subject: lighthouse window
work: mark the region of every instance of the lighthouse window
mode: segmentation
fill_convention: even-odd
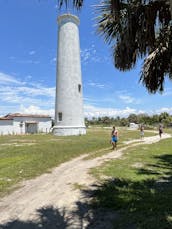
[[[81,92],[81,84],[78,84],[78,91]]]
[[[62,121],[62,112],[60,112],[59,111],[58,116],[59,121]]]

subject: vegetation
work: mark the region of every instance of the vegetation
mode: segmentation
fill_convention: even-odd
[[[172,151],[171,153],[172,144],[171,139],[166,139],[158,143],[147,146],[147,145],[131,148],[132,146],[125,152],[123,157],[107,163],[102,167],[94,170],[94,174],[101,180],[99,185],[94,185],[94,189],[88,190],[86,186],[75,183],[72,189],[78,189],[90,197],[90,193],[93,197],[93,203],[81,203],[80,207],[91,209],[93,217],[89,224],[91,225],[99,215],[99,210],[103,209],[103,215],[110,214],[110,220],[114,219],[114,228],[129,228],[152,229],[171,228],[172,222],[172,204],[171,200],[172,186]],[[53,167],[57,166],[61,163],[85,153],[91,156],[99,156],[110,151],[111,146],[109,143],[111,129],[107,128],[96,127],[87,129],[87,135],[81,136],[56,137],[52,135],[41,135],[1,136],[0,139],[0,197],[18,186],[19,182],[28,179],[32,178],[46,172],[50,172]],[[119,128],[119,148],[123,146],[125,141],[140,138],[139,130],[135,131],[130,131],[123,128]],[[146,137],[154,134],[145,132]],[[167,131],[172,134],[172,130]]]
[[[129,123],[133,123],[144,124],[145,126],[145,128],[152,128],[157,127],[160,123],[163,124],[164,127],[168,127],[172,126],[172,116],[167,113],[168,112],[164,112],[159,115],[156,115],[150,116],[146,114],[141,114],[137,115],[135,114],[131,114],[126,118],[120,118],[119,116],[115,118],[106,116],[97,118],[93,117],[91,120],[87,119],[86,118],[86,123],[88,126],[91,125],[112,126],[112,125],[121,126],[129,126]]]
[[[100,130],[96,130],[94,136],[89,129],[86,136],[57,137],[52,135],[38,135],[8,136],[1,136],[0,140],[0,195],[8,191],[8,188],[13,186],[20,181],[34,177],[46,172],[47,172],[54,167],[59,165],[59,164],[78,156],[84,153],[88,153],[92,151],[101,149],[107,147],[106,132],[102,133]]]
[[[144,63],[140,80],[150,93],[154,93],[158,91],[163,92],[165,77],[172,79],[172,27],[171,23],[172,17],[172,1],[170,0],[165,1],[161,0],[104,0],[96,7],[98,31],[104,37],[106,42],[111,45],[115,67],[123,71],[128,70],[134,67],[138,59],[146,56]],[[72,1],[66,0],[58,0],[60,8],[64,3],[67,7],[72,2],[77,9],[81,8],[84,2],[83,0],[76,0]]]
[[[0,139],[0,195],[5,193],[21,181],[23,180],[32,178],[46,172],[48,172],[54,167],[58,166],[59,164],[69,160],[82,154],[88,154],[92,157],[98,156],[105,153],[108,153],[112,146],[109,143],[110,137],[110,133],[111,129],[99,128],[89,128],[87,131],[87,135],[81,136],[77,136],[59,137],[51,135],[41,135],[1,136]],[[129,140],[141,137],[139,136],[139,131],[133,131],[119,130],[120,139],[119,142],[119,147],[122,146],[123,142]],[[151,134],[148,132],[147,136]]]
[[[93,172],[100,180],[96,190],[93,194],[94,198],[93,205],[95,209],[104,208],[104,214],[109,211],[114,212],[114,227],[119,229],[126,228],[153,229],[172,228],[172,150],[172,143],[171,139],[166,139],[158,143],[147,146],[145,145],[128,149],[121,158],[115,160],[105,164],[104,166],[93,170]],[[89,193],[89,190],[85,190],[85,193]],[[106,179],[102,178],[106,176]]]

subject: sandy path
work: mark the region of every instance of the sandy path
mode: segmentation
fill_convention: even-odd
[[[83,200],[83,196],[79,189],[74,189],[74,184],[78,184],[91,187],[95,180],[88,174],[89,169],[98,166],[103,162],[107,160],[118,158],[122,155],[122,153],[127,147],[127,143],[125,148],[119,150],[113,151],[101,157],[89,160],[82,160],[86,155],[81,156],[70,161],[62,164],[58,167],[52,170],[52,172],[44,174],[34,179],[23,182],[21,188],[0,200],[0,228],[13,228],[17,229],[20,228],[24,229],[50,228],[70,228],[75,229],[86,228],[87,222],[82,222],[82,227],[80,217],[71,216],[71,211],[76,210],[76,203]],[[151,137],[147,137],[142,141],[136,139],[135,144],[150,144],[160,140],[159,135]],[[51,222],[47,222],[44,218],[48,217],[46,214],[56,214],[56,221],[53,221],[53,216],[49,216]],[[163,134],[163,139],[171,137],[169,134]],[[57,211],[53,213],[53,209],[58,209],[58,220],[57,217]],[[48,227],[44,226],[45,222]]]

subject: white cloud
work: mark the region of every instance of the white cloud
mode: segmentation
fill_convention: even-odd
[[[19,113],[28,114],[35,114],[50,115],[52,117],[54,117],[54,109],[43,109],[38,106],[31,105],[27,107],[23,105],[21,105],[19,111],[18,111]]]
[[[110,60],[110,57],[105,56],[97,51],[95,45],[93,44],[88,48],[84,48],[86,49],[81,50],[81,62],[85,65],[86,65],[91,62],[96,63],[101,63],[106,62],[107,64]]]
[[[35,56],[36,51],[32,50],[28,52],[29,58],[29,59],[20,59],[13,56],[10,56],[9,58],[10,60],[16,62],[14,63],[23,64],[36,64],[34,65],[40,64],[40,61],[38,60],[33,60],[30,58],[33,58],[34,54]]]
[[[22,64],[40,64],[40,61],[34,60],[18,60],[15,62]]]
[[[99,97],[99,96],[95,98],[96,97],[92,98],[94,97],[84,97],[84,102],[85,104],[94,105],[98,107],[103,106],[109,105],[112,104],[111,106],[113,107],[114,103],[115,105],[114,97],[110,95],[108,96]]]
[[[34,55],[36,52],[37,51],[31,50],[29,53],[29,55]]]
[[[104,88],[105,86],[106,85],[94,82],[90,82],[86,85],[93,87],[100,88]]]
[[[22,96],[24,101],[27,97],[31,97],[29,98],[33,99],[33,97],[41,97],[39,96],[54,98],[55,96],[55,87],[47,87],[41,86],[37,87],[37,86],[34,87],[30,85],[25,85],[27,86],[22,87],[24,86],[13,87],[15,86],[8,86],[0,87],[0,100],[7,100],[8,96],[9,97],[11,98],[9,100],[13,101],[15,97],[20,97],[21,100]]]
[[[118,97],[125,103],[130,104],[128,103],[132,104],[130,103],[139,104],[142,102],[138,99],[135,99],[134,97],[127,95],[119,95]]]
[[[119,116],[122,117],[128,117],[129,114],[134,113],[136,114],[145,113],[145,112],[141,110],[137,110],[133,108],[126,107],[125,109],[121,109],[107,108],[96,107],[91,105],[85,105],[84,108],[84,112],[85,116],[90,118],[93,117],[104,117],[102,116],[115,117]]]
[[[172,94],[172,88],[166,88],[162,94],[162,96],[171,96]]]
[[[157,110],[156,109],[156,113],[161,114],[159,113],[167,112],[167,113],[172,115],[172,107],[164,107],[162,108],[161,108]]]
[[[33,87],[29,87],[29,86],[27,87],[19,87],[17,90],[18,93],[22,93],[24,94],[32,97],[36,96],[40,96],[53,97],[54,99],[55,93],[55,87],[49,88],[41,86],[37,87],[38,86]]]
[[[1,108],[1,114],[12,112],[19,112],[15,110],[18,109],[16,108],[23,105],[27,107],[28,107],[32,105],[35,107],[40,107],[40,109],[47,110],[54,108],[55,100],[55,87],[46,87],[42,85],[33,83],[34,82],[29,81],[29,84],[28,82],[24,82],[24,83],[12,76],[2,73],[0,73],[0,78],[1,82],[0,89],[0,106],[4,107],[3,110]]]
[[[1,84],[7,84],[5,85],[10,84],[20,84],[21,85],[26,83],[24,82],[23,82],[17,79],[13,76],[0,72],[0,80]]]
[[[56,64],[57,58],[55,57],[51,59],[50,62],[52,64]]]
[[[32,78],[32,76],[31,75],[27,75],[26,78],[27,80],[31,80]]]

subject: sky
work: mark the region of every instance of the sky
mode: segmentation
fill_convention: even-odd
[[[47,114],[54,118],[55,108],[56,63],[57,57],[57,34],[58,30],[57,17],[66,11],[63,8],[60,12],[57,6],[57,0],[0,0],[0,117],[10,113],[37,114]],[[165,91],[162,93],[150,94],[139,81],[143,60],[138,60],[137,64],[132,70],[124,72],[115,69],[112,56],[111,46],[105,43],[102,37],[96,34],[96,14],[94,5],[101,1],[96,0],[90,1],[86,0],[83,9],[79,12],[74,12],[80,19],[79,31],[80,35],[81,61],[83,90],[84,115],[89,118],[102,116],[121,117],[127,117],[132,113],[138,114],[145,113],[149,115],[158,114],[165,112],[172,114],[172,81],[165,81]]]

